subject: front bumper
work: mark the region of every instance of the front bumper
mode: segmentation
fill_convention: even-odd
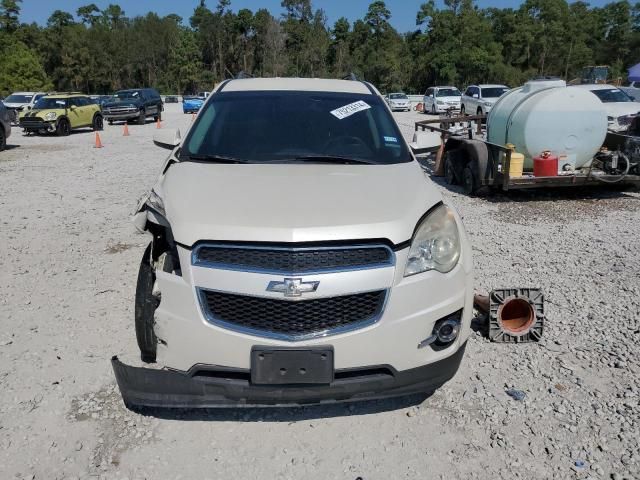
[[[427,394],[440,387],[455,375],[460,365],[466,346],[466,342],[454,353],[448,357],[431,364],[399,372],[387,365],[355,369],[336,370],[336,379],[329,385],[257,386],[251,384],[249,370],[199,365],[186,372],[166,369],[159,370],[130,366],[123,363],[116,357],[112,357],[112,366],[125,404],[130,407],[197,408],[244,406],[274,406],[320,404],[369,400],[414,394]]]
[[[47,121],[40,119],[33,119],[28,117],[20,119],[19,126],[26,131],[43,131],[52,132],[56,130],[56,121]]]
[[[108,121],[119,120],[124,120],[137,119],[140,115],[139,113],[135,113],[133,114],[103,114],[104,119]]]

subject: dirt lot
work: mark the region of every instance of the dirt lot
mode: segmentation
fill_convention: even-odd
[[[0,479],[219,479],[294,479],[556,478],[640,478],[640,367],[638,343],[640,339],[640,194],[618,191],[497,195],[491,198],[469,198],[437,181],[446,199],[460,210],[474,245],[477,285],[487,289],[508,286],[541,286],[547,294],[548,326],[541,344],[517,345],[490,344],[478,333],[471,338],[463,364],[456,378],[430,398],[412,398],[354,405],[295,409],[210,411],[141,415],[123,408],[108,359],[115,353],[134,352],[133,299],[138,263],[147,239],[135,231],[128,218],[140,196],[152,185],[166,154],[150,142],[156,127],[130,125],[131,137],[122,137],[122,126],[107,126],[102,135],[103,149],[94,149],[92,132],[75,133],[67,138],[22,136],[16,128],[9,142],[12,148],[0,156]],[[191,118],[169,104],[164,127],[187,127]],[[398,120],[409,137],[417,113],[398,113]],[[504,393],[509,387],[525,391],[526,399],[518,402]]]

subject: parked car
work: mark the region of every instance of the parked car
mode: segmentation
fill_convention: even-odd
[[[135,119],[139,125],[144,125],[147,117],[151,117],[156,121],[161,120],[162,114],[164,107],[162,100],[159,94],[155,89],[147,88],[135,89],[122,90],[115,93],[112,100],[104,104],[102,109],[104,117],[110,125],[115,121],[123,120],[126,121]]]
[[[193,113],[197,113],[204,104],[205,98],[196,96],[184,96],[183,99],[183,114]]]
[[[2,151],[6,148],[7,140],[11,134],[11,120],[8,109],[4,105],[4,103],[0,100],[0,151]]]
[[[113,100],[113,96],[111,95],[92,95],[88,98],[90,98],[92,102],[98,105],[102,108],[103,105]]]
[[[423,112],[434,114],[450,111],[460,111],[460,105],[461,93],[455,86],[435,86],[427,89],[423,98]]]
[[[394,111],[400,110],[401,111],[411,111],[411,102],[406,94],[402,92],[396,93],[390,93],[384,97],[391,110]]]
[[[72,130],[89,127],[96,131],[103,130],[103,117],[99,105],[93,103],[89,97],[85,95],[73,93],[66,94],[58,93],[53,95],[48,95],[39,99],[30,111],[23,111],[19,119],[21,128],[27,133],[49,133],[54,132],[59,136],[68,136]]]
[[[471,115],[484,115],[488,114],[492,107],[501,95],[510,90],[508,86],[496,84],[482,84],[480,85],[470,85],[465,91],[461,99],[461,113]]]
[[[167,103],[179,103],[179,100],[177,96],[169,95],[171,96],[166,96],[164,102]]]
[[[4,105],[8,109],[9,115],[13,124],[17,124],[20,112],[31,109],[36,102],[41,98],[47,94],[43,92],[14,92],[3,100]]]
[[[183,141],[178,130],[162,129],[155,134],[153,142],[172,151],[149,195],[142,201],[133,220],[138,228],[153,235],[141,261],[136,292],[135,323],[142,361],[157,362],[150,369],[131,365],[114,356],[112,364],[126,406],[193,407],[321,403],[431,392],[453,377],[463,356],[473,314],[473,282],[471,248],[461,220],[453,208],[445,204],[437,187],[425,177],[381,95],[369,83],[345,80],[258,78],[226,81],[210,96]]]
[[[597,96],[604,105],[607,112],[608,122],[608,129],[615,132],[622,132],[628,129],[635,116],[640,113],[640,102],[636,102],[624,92],[618,88],[607,84],[594,84],[590,85],[577,85],[570,88],[582,88],[590,91]]]

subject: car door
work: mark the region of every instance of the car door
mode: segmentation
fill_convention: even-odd
[[[81,115],[81,111],[78,99],[76,96],[71,98],[67,99],[67,117],[69,121],[72,128],[77,128],[83,125],[83,121]]]
[[[476,111],[479,104],[478,98],[479,96],[479,87],[472,86],[467,89],[467,92],[465,102],[465,108],[469,114],[475,114]]]
[[[86,97],[77,97],[77,101],[79,106],[78,108],[80,112],[80,118],[83,126],[86,125],[91,125],[93,121],[93,114],[94,110],[92,107],[92,102]]]
[[[426,110],[430,110],[433,103],[434,98],[433,97],[434,93],[434,89],[429,87],[425,93],[423,101],[425,109]]]
[[[140,93],[143,95],[144,100],[145,108],[147,115],[156,114],[158,110],[157,105],[152,93],[148,90],[146,90]]]

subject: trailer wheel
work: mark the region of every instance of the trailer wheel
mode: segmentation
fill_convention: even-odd
[[[450,155],[446,154],[444,168],[445,180],[448,185],[456,185],[456,179],[455,172]]]
[[[474,174],[471,169],[470,166],[466,166],[463,170],[463,188],[465,193],[469,195],[475,194],[477,190],[477,183]]]

